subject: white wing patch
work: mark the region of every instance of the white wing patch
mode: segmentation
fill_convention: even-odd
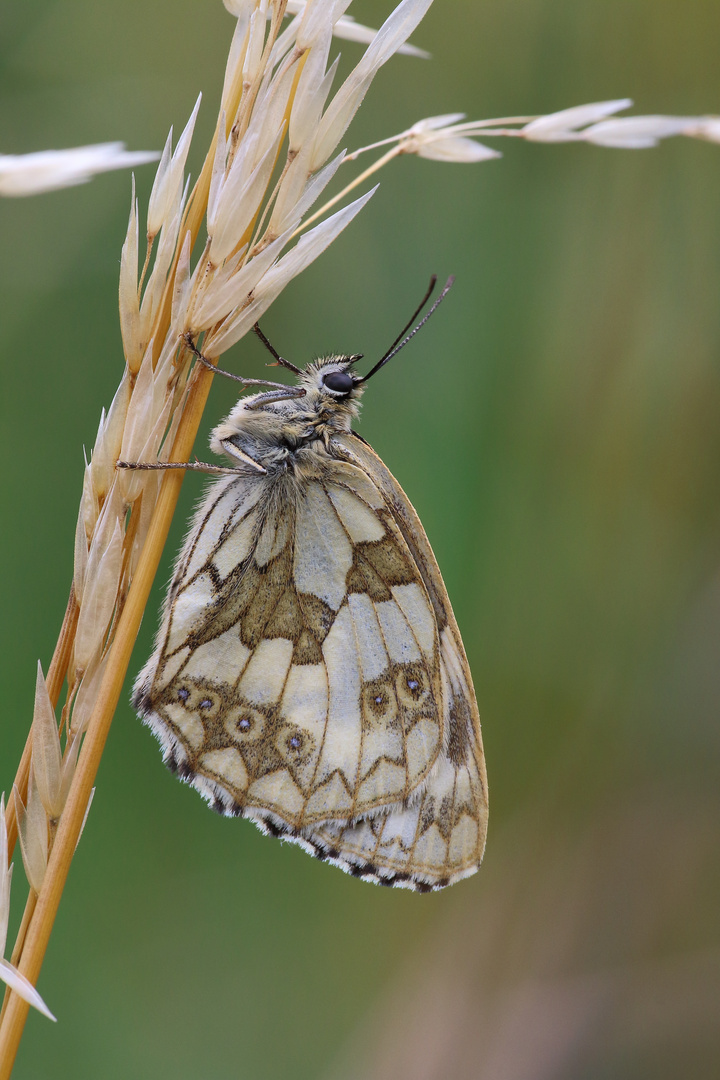
[[[292,641],[283,638],[263,639],[254,651],[238,685],[238,694],[246,701],[253,705],[262,706],[269,706],[277,703],[280,699],[290,667],[294,645]]]
[[[243,646],[236,629],[232,628],[212,640],[200,645],[196,649],[182,648],[168,663],[173,679],[179,670],[175,662],[186,656],[184,674],[201,680],[209,670],[213,670],[213,678],[218,682],[231,684],[237,682],[245,668],[250,657],[250,650]]]
[[[394,600],[374,604],[375,610],[390,659],[401,664],[420,660],[420,652],[412,631],[399,606]]]
[[[311,484],[305,498],[299,501],[296,531],[302,538],[302,543],[296,543],[294,554],[294,577],[297,590],[302,593],[312,594],[327,603],[334,611],[338,611],[346,595],[346,576],[353,562],[352,544],[341,524],[323,488],[318,484]]]
[[[354,543],[381,540],[385,534],[385,530],[381,521],[375,512],[364,502],[346,488],[335,485],[328,485],[327,493],[343,526]]]
[[[374,605],[367,595],[362,593],[353,593],[348,598],[348,606],[362,678],[368,682],[377,679],[388,669],[390,661]]]
[[[256,545],[258,528],[261,521],[260,511],[256,509],[251,511],[215,550],[212,557],[212,567],[221,579],[225,579],[236,567],[242,564]]]
[[[415,637],[423,653],[427,656],[432,656],[436,641],[436,625],[431,608],[418,584],[413,584],[394,586],[391,591]]]

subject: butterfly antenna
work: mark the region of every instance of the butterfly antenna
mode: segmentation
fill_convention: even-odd
[[[413,314],[411,318],[386,352],[366,376],[358,381],[365,382],[372,376],[404,347],[425,324],[430,318],[449,291],[455,280],[454,276],[449,277],[441,293],[423,319],[408,334],[408,331],[427,303],[434,290],[437,280],[437,276],[433,275],[426,293],[422,301]]]
[[[280,355],[261,330],[257,322],[252,328],[257,336],[275,359],[277,364],[284,367],[298,375],[302,374],[301,370],[289,361],[284,358]]]

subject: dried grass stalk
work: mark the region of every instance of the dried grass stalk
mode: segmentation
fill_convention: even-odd
[[[213,147],[191,197],[184,183],[184,167],[197,107],[173,154],[167,144],[150,198],[143,269],[139,272],[139,209],[134,196],[121,260],[120,315],[126,366],[115,400],[101,420],[90,463],[86,470],[74,551],[74,594],[77,598],[77,624],[62,649],[68,656],[68,693],[62,715],[68,741],[62,750],[50,695],[40,672],[34,728],[34,768],[24,764],[13,799],[13,820],[26,799],[28,810],[20,815],[23,857],[38,903],[28,913],[19,965],[22,977],[35,984],[93,789],[94,779],[182,482],[182,471],[159,474],[115,470],[118,456],[135,461],[188,461],[213,376],[203,365],[193,365],[192,343],[202,335],[204,353],[214,359],[242,337],[293,277],[318,256],[363,207],[369,194],[342,210],[287,249],[296,230],[339,164],[326,165],[378,67],[403,45],[432,0],[403,0],[323,113],[332,78],[325,73],[332,28],[344,5],[332,0],[315,0],[303,8],[280,35],[286,0],[241,0],[235,5],[237,20]],[[27,1001],[11,993],[0,1027],[0,1077],[9,1076],[27,1011]],[[209,232],[204,251],[193,270],[189,257],[206,211]],[[279,182],[273,181],[281,154],[285,154]]]

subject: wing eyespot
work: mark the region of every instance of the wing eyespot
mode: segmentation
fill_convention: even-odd
[[[409,709],[415,710],[426,704],[431,699],[431,691],[430,682],[426,670],[418,664],[411,664],[403,667],[397,672],[395,680],[395,687],[399,703]]]

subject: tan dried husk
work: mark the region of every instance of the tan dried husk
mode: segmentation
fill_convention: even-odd
[[[49,848],[49,832],[47,815],[35,779],[34,770],[31,766],[26,807],[16,787],[14,791],[15,801],[18,808],[18,830],[22,857],[27,879],[31,887],[36,893],[40,892],[47,867]]]

